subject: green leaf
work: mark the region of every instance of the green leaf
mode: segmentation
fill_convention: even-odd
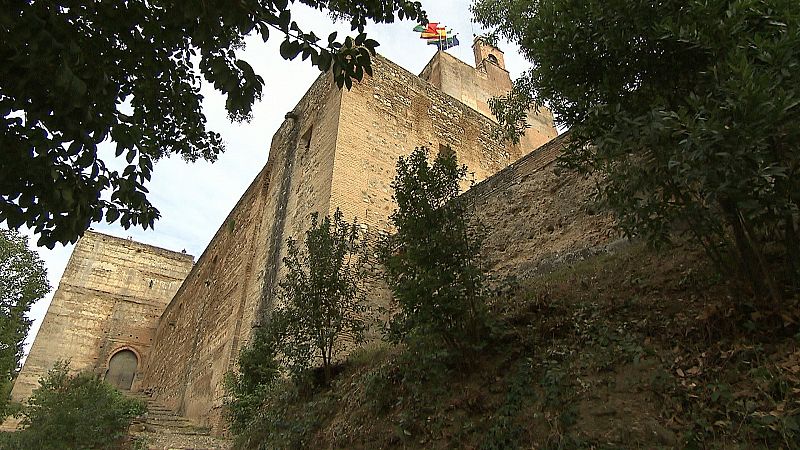
[[[287,60],[291,60],[297,57],[301,49],[301,45],[299,42],[286,39],[282,43],[280,47],[280,53],[283,58]]]
[[[119,210],[118,210],[114,208],[110,208],[106,211],[106,215],[105,213],[107,223],[112,223],[116,221],[119,218],[120,214]]]

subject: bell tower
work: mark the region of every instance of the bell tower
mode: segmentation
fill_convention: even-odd
[[[475,67],[479,68],[488,64],[493,64],[501,69],[505,70],[505,66],[504,55],[502,51],[496,47],[488,43],[485,38],[481,36],[477,36],[474,41],[473,45],[473,49],[475,60]]]

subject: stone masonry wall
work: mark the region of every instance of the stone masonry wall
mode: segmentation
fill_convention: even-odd
[[[316,211],[325,214],[329,210],[330,186],[341,96],[328,76],[323,75],[313,85],[287,118],[273,138],[268,163],[233,209],[164,313],[159,324],[152,360],[145,377],[145,384],[159,401],[188,417],[219,430],[222,426],[220,410],[223,400],[223,380],[226,373],[234,368],[241,348],[249,339],[262,309],[271,306],[262,302],[275,284],[283,255],[286,238],[299,236],[309,225],[310,214]]]
[[[428,146],[434,155],[445,145],[455,151],[460,162],[468,166],[471,177],[479,182],[524,155],[519,146],[509,146],[492,138],[493,121],[385,58],[378,57],[373,60],[374,76],[354,85],[352,90],[344,93],[332,185],[331,208],[340,207],[349,219],[356,215],[361,222],[380,230],[389,230],[388,217],[395,208],[390,183],[394,178],[398,156],[410,154],[417,146]]]
[[[452,96],[463,103],[490,118],[494,117],[488,105],[488,100],[494,97],[506,94],[512,87],[510,76],[507,71],[495,64],[488,65],[481,65],[481,61],[476,61],[477,68],[472,66],[445,52],[438,52],[420,74],[420,78],[425,79],[445,93]]]
[[[229,215],[162,316],[144,384],[158,400],[182,414],[222,430],[223,380],[226,372],[234,369],[240,349],[249,339],[261,316],[273,307],[273,291],[280,277],[286,237],[302,238],[312,212],[328,214],[340,207],[348,220],[354,217],[374,230],[388,230],[387,218],[394,208],[390,187],[398,156],[409,154],[416,146],[427,145],[435,152],[446,146],[453,149],[479,182],[523,155],[520,146],[508,146],[491,138],[495,122],[381,56],[374,59],[374,76],[355,84],[351,91],[336,89],[329,76],[321,76],[287,118],[273,139],[267,165]],[[373,301],[384,304],[387,293],[377,288]]]
[[[193,259],[191,255],[173,252],[132,241],[87,231],[76,245],[23,368],[15,382],[11,397],[18,402],[27,399],[41,377],[59,360],[69,359],[74,371],[92,371],[102,375],[106,372],[111,355],[122,349],[130,349],[140,358],[132,389],[136,390],[141,383],[143,367],[148,360],[159,316],[175,293],[192,267]]]
[[[476,185],[461,197],[469,203],[474,215],[485,227],[487,232],[482,251],[489,272],[496,281],[509,277],[526,278],[536,273],[546,272],[554,266],[580,259],[590,254],[607,251],[609,244],[620,237],[613,227],[613,219],[610,213],[602,211],[591,201],[596,179],[557,168],[555,160],[561,152],[568,137],[567,133],[546,144],[485,181]]]
[[[512,88],[511,78],[507,70],[502,66],[503,60],[502,52],[493,47],[483,45],[480,41],[476,41],[475,47],[476,59],[474,67],[445,52],[438,52],[420,74],[420,78],[426,80],[444,92],[491,119],[496,120],[489,107],[489,99],[507,94]],[[531,110],[526,118],[529,126],[521,137],[519,146],[523,154],[530,152],[557,136],[552,114],[547,108],[542,107],[537,110]],[[496,54],[500,65],[491,62],[484,57],[488,54]]]
[[[391,231],[388,218],[396,207],[391,186],[396,173],[396,164],[399,157],[408,155],[418,146],[428,146],[432,157],[445,146],[456,152],[459,162],[467,166],[471,180],[478,182],[499,171],[523,155],[521,147],[498,141],[491,136],[496,123],[481,113],[443,92],[435,85],[414,75],[391,61],[379,56],[373,59],[374,76],[366,78],[342,94],[341,117],[334,165],[330,205],[331,211],[340,207],[348,221],[355,217],[373,231]],[[371,304],[386,307],[391,304],[391,296],[383,283],[377,282],[371,286],[368,300]]]

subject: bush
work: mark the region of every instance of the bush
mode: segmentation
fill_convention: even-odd
[[[279,284],[278,305],[265,320],[265,326],[258,329],[249,345],[239,355],[239,373],[229,373],[225,379],[226,397],[226,415],[234,434],[243,436],[254,423],[254,419],[267,420],[263,414],[275,415],[275,411],[265,411],[265,403],[292,381],[281,379],[283,373],[291,374],[295,381],[308,381],[315,364],[321,363],[324,383],[328,387],[333,376],[332,365],[346,342],[357,344],[363,342],[368,310],[365,303],[367,245],[360,232],[358,224],[343,220],[341,211],[337,209],[332,218],[326,215],[321,221],[316,213],[311,215],[311,226],[302,245],[290,238],[287,242],[287,255],[283,260],[288,272]]]
[[[226,417],[234,434],[239,435],[245,432],[258,413],[270,388],[280,376],[280,365],[277,360],[277,347],[268,328],[260,328],[249,346],[243,348],[238,359],[239,371],[227,373],[224,386],[226,391],[225,410]]]
[[[95,374],[83,373],[73,375],[69,374],[69,363],[59,361],[46,376],[40,379],[40,387],[35,390],[22,411],[22,430],[5,436],[5,442],[0,441],[4,448],[15,449],[108,449],[119,448],[134,417],[143,414],[146,410],[143,402],[126,397],[112,386],[102,381]]]
[[[367,326],[366,285],[367,242],[362,238],[357,222],[349,223],[342,218],[342,212],[337,208],[333,216],[326,216],[319,221],[317,213],[311,214],[311,226],[302,245],[290,238],[287,241],[287,256],[283,259],[287,272],[279,286],[279,305],[271,314],[269,326],[277,335],[276,341],[283,365],[297,378],[304,377],[314,364],[322,363],[325,386],[330,383],[332,375],[332,364],[348,342],[356,345],[362,343]]]
[[[429,337],[447,344],[451,348],[460,347],[464,342],[479,336],[486,317],[483,290],[483,275],[479,262],[480,235],[467,219],[464,201],[456,198],[461,193],[460,186],[466,175],[466,167],[458,165],[455,153],[451,151],[441,151],[430,165],[428,148],[420,147],[407,157],[401,157],[397,164],[397,175],[392,185],[398,208],[389,218],[398,231],[382,244],[381,254],[389,285],[400,308],[390,321],[389,336],[395,340],[407,341],[410,336]]]

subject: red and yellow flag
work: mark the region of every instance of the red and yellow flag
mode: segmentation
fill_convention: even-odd
[[[429,22],[427,27],[420,25],[414,28],[414,31],[422,32],[421,33],[419,38],[429,40],[433,39],[437,40],[442,39],[446,39],[447,35],[447,29],[443,26],[439,26],[439,23],[433,22]]]

